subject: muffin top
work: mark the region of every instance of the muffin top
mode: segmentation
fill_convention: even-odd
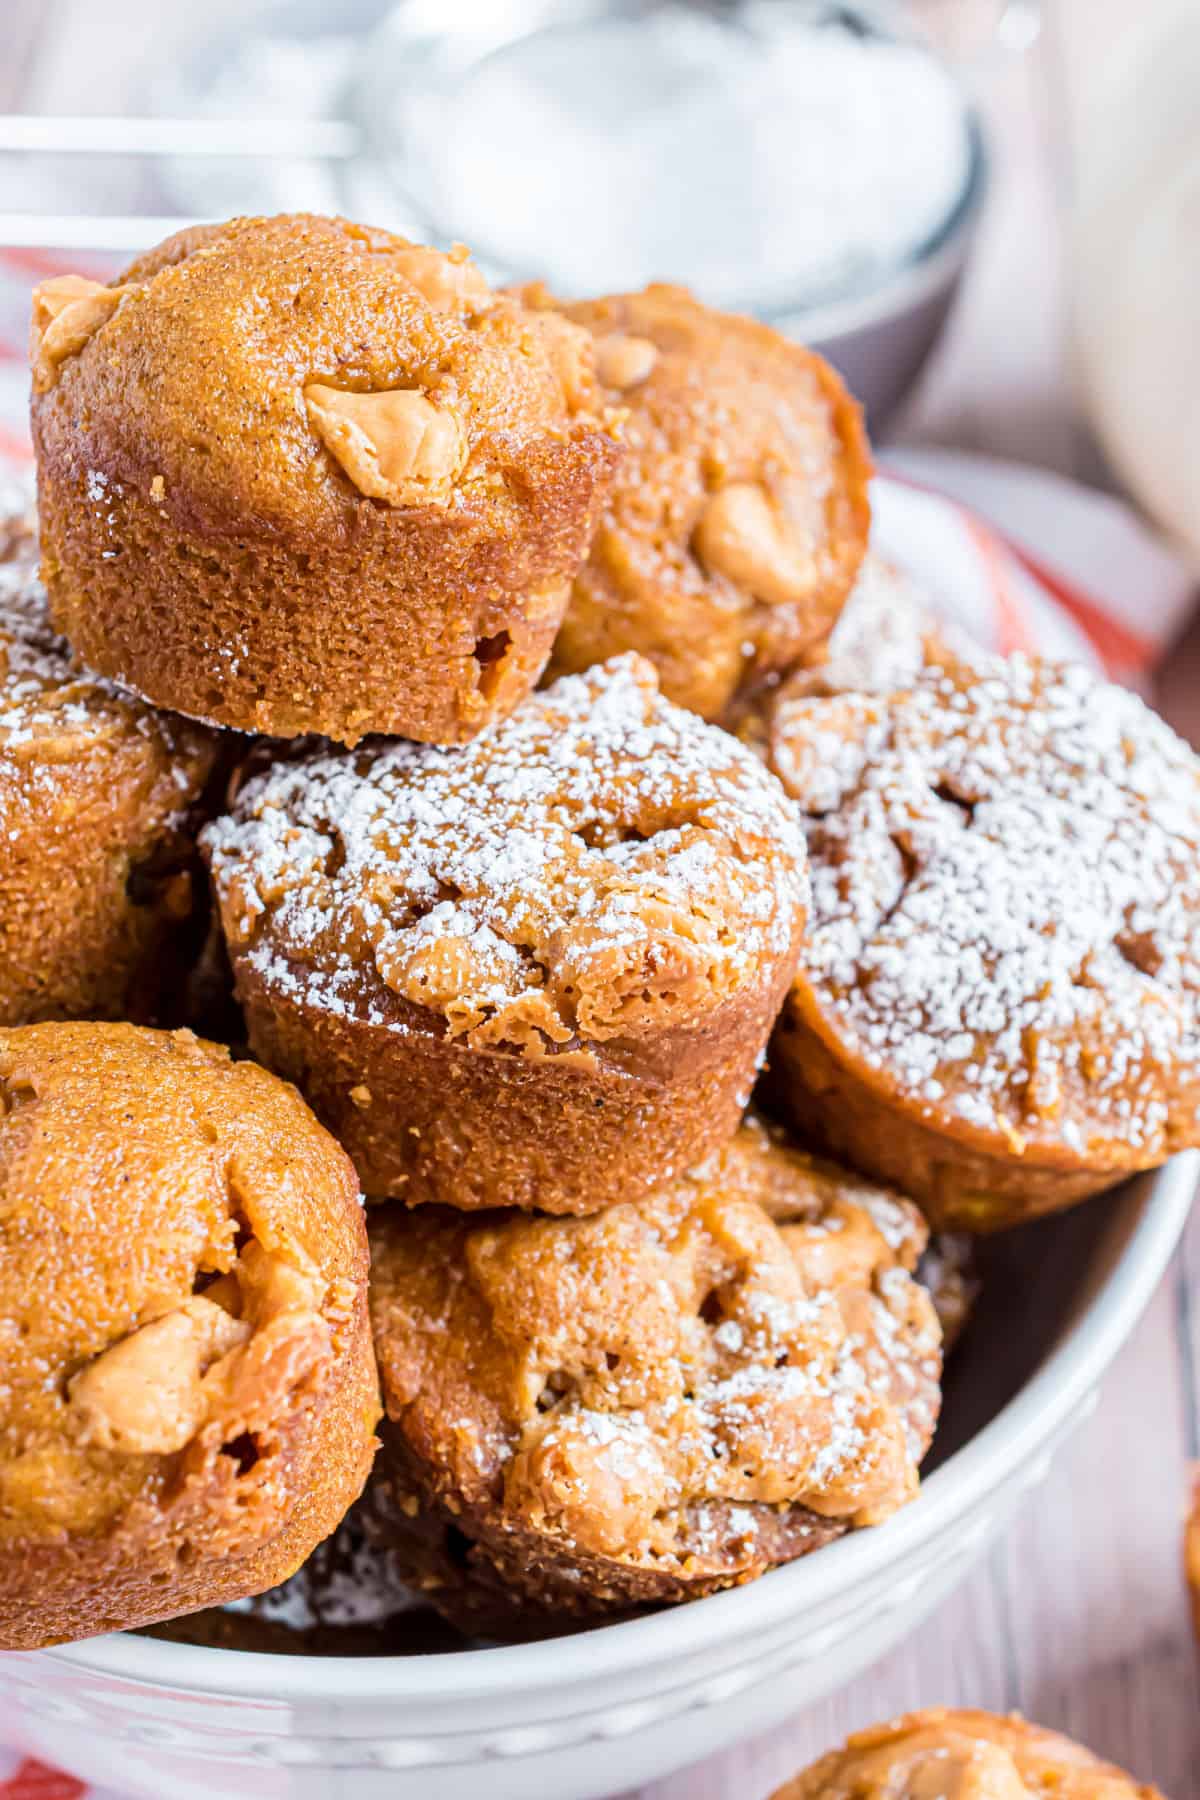
[[[908,688],[926,666],[960,656],[970,659],[975,650],[963,633],[941,621],[920,589],[902,571],[869,550],[851,592],[825,644],[797,667],[756,687],[725,723],[767,760],[777,757],[780,770],[786,769],[789,752],[803,736],[788,725],[791,705],[800,702],[802,723],[806,715],[803,704],[815,697],[844,693],[893,693]]]
[[[1114,1144],[1150,1161],[1194,1137],[1200,1054],[1200,777],[1194,755],[1136,696],[1076,668],[1017,656],[930,666],[900,695],[843,694],[794,700],[780,718],[768,762],[807,813],[813,896],[809,938],[789,1004],[842,1055],[850,1052],[879,1091],[1012,1152],[1062,1144],[1082,1155]]]
[[[1143,1785],[1066,1738],[1027,1723],[1018,1717],[998,1717],[981,1712],[932,1709],[856,1733],[847,1744],[777,1791],[772,1800],[942,1800],[1093,1800],[1162,1800],[1155,1789]]]
[[[803,922],[806,891],[801,823],[774,778],[735,739],[662,700],[652,666],[631,655],[551,685],[463,749],[448,750],[391,741],[279,763],[243,787],[232,813],[204,833],[230,948],[282,994],[403,1028],[434,1015],[472,1047],[505,1047],[536,1056],[695,1022],[790,954]]]
[[[277,1523],[282,1461],[291,1453],[288,1423],[302,1416],[332,1369],[365,1284],[367,1256],[356,1182],[349,1160],[290,1088],[251,1063],[232,1064],[226,1051],[183,1032],[168,1034],[117,1024],[41,1024],[0,1031],[0,1516],[0,1542],[105,1533],[120,1514],[132,1530],[157,1507],[204,1499],[228,1508],[231,1538],[242,1542]]]
[[[586,1220],[501,1216],[472,1220],[441,1210],[380,1209],[372,1218],[372,1314],[388,1412],[436,1483],[566,1554],[697,1570],[736,1539],[752,1561],[757,1534],[791,1506],[854,1525],[880,1520],[912,1496],[939,1406],[940,1334],[929,1298],[911,1276],[927,1233],[912,1204],[811,1159],[750,1121],[729,1145],[699,1169],[637,1205],[622,1202]]]
[[[54,632],[49,622],[45,591],[37,575],[37,545],[31,518],[23,512],[0,518],[0,753],[12,768],[36,768],[42,785],[54,782],[54,766],[131,744],[169,758],[161,778],[178,791],[181,812],[191,801],[215,756],[215,739],[212,732],[170,713],[160,711],[76,667],[68,643]],[[3,821],[5,782],[0,778],[0,826]]]
[[[588,409],[601,398],[591,378],[591,349],[586,333],[529,312],[512,296],[494,294],[460,246],[447,255],[338,218],[296,214],[234,220],[181,233],[132,263],[109,287],[68,275],[43,284],[35,293],[31,348],[35,417],[47,408],[66,408],[75,425],[79,456],[99,455],[97,432],[103,432],[103,470],[93,471],[92,503],[102,508],[109,483],[134,483],[169,514],[236,537],[239,521],[251,517],[257,530],[348,535],[363,500],[398,509],[428,508],[466,521],[485,511],[497,529],[520,515],[522,472],[536,446],[600,426]]]
[[[590,557],[579,576],[555,655],[557,667],[573,668],[621,649],[634,648],[656,661],[667,696],[709,717],[719,717],[738,689],[764,671],[784,665],[826,635],[854,579],[867,538],[869,453],[858,410],[824,360],[753,319],[716,313],[679,287],[654,285],[643,292],[569,304],[561,311],[595,336],[597,374],[611,400],[627,408],[624,458]],[[533,289],[533,302],[554,304]]]

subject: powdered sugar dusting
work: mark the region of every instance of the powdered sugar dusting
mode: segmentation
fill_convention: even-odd
[[[614,1035],[706,1010],[785,957],[796,940],[807,896],[802,822],[775,781],[735,740],[660,698],[651,666],[629,655],[556,683],[465,747],[450,750],[391,741],[279,763],[241,792],[233,816],[208,829],[205,838],[231,944],[272,985],[335,1011],[371,1010],[363,979],[444,1016],[451,1032],[477,1044],[502,1042],[531,1051]]]
[[[423,1458],[440,1442],[438,1484],[453,1477],[467,1493],[502,1479],[504,1503],[488,1513],[489,1530],[536,1534],[566,1562],[598,1555],[660,1570],[747,1568],[806,1548],[806,1519],[871,1524],[911,1498],[939,1407],[940,1333],[932,1305],[911,1274],[927,1235],[916,1207],[898,1200],[882,1215],[887,1235],[853,1196],[862,1188],[752,1121],[699,1169],[637,1205],[622,1203],[586,1219],[509,1218],[488,1224],[437,1224],[420,1214],[385,1222],[374,1244],[385,1390],[396,1368],[406,1397],[428,1393],[437,1412],[412,1426]],[[491,1404],[502,1395],[502,1423]],[[433,1266],[448,1273],[430,1285]]]
[[[808,814],[814,914],[803,971],[815,998],[853,1052],[933,1118],[946,1112],[1003,1136],[1015,1148],[1037,1134],[1085,1149],[1089,1142],[1117,1140],[1151,1156],[1176,1148],[1171,1133],[1196,1136],[1194,1084],[1200,1069],[1200,778],[1191,751],[1133,695],[1075,667],[1057,667],[1017,656],[929,668],[889,702],[841,695],[795,703],[786,720],[791,756],[772,761]],[[1168,1103],[1178,1093],[1191,1096],[1172,1121]],[[827,737],[839,747],[827,757],[812,752]]]

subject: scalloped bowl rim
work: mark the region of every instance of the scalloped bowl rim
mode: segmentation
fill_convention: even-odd
[[[282,1701],[337,1700],[412,1702],[452,1699],[459,1703],[544,1687],[549,1676],[558,1691],[669,1661],[707,1642],[737,1640],[860,1591],[891,1564],[900,1564],[984,1501],[1008,1475],[1038,1454],[1088,1398],[1148,1304],[1181,1237],[1200,1174],[1200,1152],[1190,1150],[1131,1183],[1127,1205],[1136,1216],[1114,1220],[1113,1235],[1125,1238],[1097,1288],[1080,1299],[1039,1369],[999,1412],[923,1484],[919,1497],[882,1527],[854,1534],[752,1583],[641,1618],[535,1643],[438,1654],[370,1658],[302,1657],[177,1644],[116,1633],[39,1653],[93,1675],[177,1690]]]

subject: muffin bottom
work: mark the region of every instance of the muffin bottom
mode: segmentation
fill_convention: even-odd
[[[870,1176],[894,1184],[917,1200],[935,1229],[984,1233],[1005,1229],[1067,1207],[1165,1159],[1162,1153],[1141,1161],[1128,1145],[1114,1144],[1104,1164],[1089,1163],[1064,1144],[1003,1155],[983,1145],[967,1126],[955,1133],[923,1123],[909,1109],[889,1099],[850,1062],[835,1056],[792,1001],[787,1003],[774,1032],[762,1098],[770,1110],[787,1119],[803,1138]]]
[[[434,1016],[393,1000],[390,1023],[334,1014],[266,981],[244,964],[237,975],[252,1050],[262,1062],[296,1085],[353,1159],[368,1197],[446,1204],[460,1210],[517,1207],[559,1214],[586,1214],[645,1193],[694,1166],[732,1136],[749,1097],[759,1053],[790,977],[791,958],[752,989],[734,996],[694,1026],[662,1034],[648,1044],[606,1044],[598,1054],[572,1053],[539,1057],[470,1048],[431,1029]]]

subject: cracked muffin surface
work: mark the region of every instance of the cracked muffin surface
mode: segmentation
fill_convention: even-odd
[[[1068,1203],[1200,1140],[1200,766],[1190,750],[1137,697],[1082,670],[1018,656],[932,664],[901,694],[841,693],[791,701],[769,747],[768,762],[806,813],[813,894],[809,939],[773,1041],[770,1095],[801,1128],[868,1171],[913,1192],[939,1224],[986,1230]]]
[[[467,1206],[509,1204],[582,1212],[640,1191],[700,1158],[733,1131],[798,950],[806,899],[802,830],[780,786],[735,739],[662,700],[651,665],[626,656],[532,695],[512,717],[458,752],[394,743],[282,761],[240,790],[232,814],[203,835],[254,1049],[267,1064],[296,1079],[355,1159],[367,1192]]]
[[[69,646],[51,629],[37,567],[35,520],[23,510],[0,520],[0,1026],[82,1016],[154,1018],[171,1009],[203,930],[204,882],[194,843],[219,751],[214,734],[182,718],[157,711],[75,666]]]
[[[855,1733],[842,1750],[834,1752],[775,1792],[772,1800],[1163,1800],[1157,1789],[1142,1784],[1065,1737],[1030,1724],[1018,1716],[1001,1717],[978,1711],[931,1709]]]
[[[587,328],[595,340],[595,372],[612,402],[627,409],[624,458],[554,647],[552,671],[579,670],[622,650],[636,650],[656,663],[667,696],[710,719],[720,719],[743,690],[815,649],[828,635],[854,580],[868,540],[870,455],[859,409],[824,360],[755,320],[714,312],[681,288],[658,284],[636,293],[562,305],[561,316]],[[542,289],[527,290],[533,304],[556,305]]]
[[[401,1534],[441,1523],[469,1542],[463,1586],[426,1584],[434,1602],[480,1626],[479,1594],[490,1590],[499,1610],[590,1615],[690,1597],[750,1579],[849,1530],[882,1521],[913,1496],[940,1405],[940,1331],[930,1298],[912,1277],[927,1231],[912,1203],[811,1158],[753,1119],[700,1169],[637,1204],[618,1204],[589,1219],[466,1217],[443,1210],[373,1210],[371,1308],[385,1402],[384,1475],[392,1483]]]
[[[164,706],[225,725],[284,737],[317,731],[349,743],[374,730],[437,742],[461,742],[509,711],[540,675],[619,451],[592,376],[588,334],[491,291],[461,246],[448,255],[333,217],[282,215],[203,227],[167,240],[107,287],[69,275],[46,282],[34,293],[32,426],[37,456],[45,574],[55,621],[91,666]]]
[[[287,1576],[337,1523],[364,1483],[373,1455],[378,1393],[367,1316],[367,1249],[357,1186],[349,1161],[290,1088],[187,1032],[164,1034],[121,1024],[37,1024],[0,1033],[0,1646],[27,1649],[151,1621],[262,1590]]]

